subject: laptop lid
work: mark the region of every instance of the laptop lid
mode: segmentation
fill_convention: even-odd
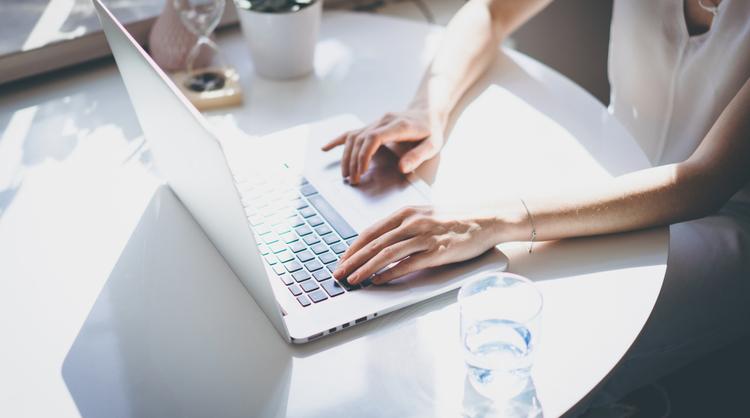
[[[153,154],[158,168],[181,201],[186,206],[273,325],[284,339],[290,341],[288,333],[251,231],[221,145],[200,114],[99,0],[93,0],[98,16],[139,122]]]

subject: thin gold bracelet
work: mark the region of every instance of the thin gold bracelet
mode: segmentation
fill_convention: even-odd
[[[530,211],[523,198],[519,198],[525,209],[528,215],[530,224],[531,226],[531,236],[528,253],[532,253],[534,241],[535,241],[537,233],[536,232],[534,221]]]

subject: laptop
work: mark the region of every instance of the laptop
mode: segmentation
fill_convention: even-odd
[[[322,153],[319,142],[361,123],[351,118],[335,118],[323,123],[326,134],[314,138],[295,128],[270,136],[291,137],[290,143],[275,147],[230,146],[218,136],[217,131],[190,103],[99,0],[93,0],[103,29],[157,167],[177,196],[190,212],[283,339],[291,343],[305,343],[460,287],[464,280],[479,272],[506,268],[508,259],[496,248],[470,261],[416,272],[385,285],[350,286],[331,277],[340,256],[357,237],[359,231],[405,204],[429,204],[429,187],[414,175],[405,177],[395,170],[395,157],[385,150],[379,152],[368,176],[360,187],[354,188],[341,181],[339,165],[340,153]],[[297,161],[288,161],[289,149],[299,151]],[[247,143],[272,143],[248,138]]]

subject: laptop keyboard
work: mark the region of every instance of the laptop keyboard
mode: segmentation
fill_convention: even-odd
[[[237,186],[247,215],[256,239],[260,253],[301,306],[307,307],[367,286],[369,282],[355,286],[335,280],[332,276],[340,257],[357,237],[357,233],[340,215],[306,178],[282,176],[275,178],[254,177],[250,179],[237,178]]]

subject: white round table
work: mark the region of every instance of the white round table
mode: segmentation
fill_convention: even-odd
[[[303,346],[284,344],[190,215],[158,177],[113,63],[101,63],[51,78],[0,89],[0,334],[0,416],[298,416],[302,417],[435,416],[474,415],[493,407],[466,383],[458,337],[458,316],[453,292]],[[422,167],[419,173],[431,184],[435,201],[462,199],[482,204],[500,196],[572,187],[648,166],[646,159],[622,127],[587,93],[550,69],[520,54],[508,51],[469,95],[441,158]],[[501,245],[513,270],[537,282],[545,298],[542,336],[526,401],[547,416],[559,416],[583,398],[613,369],[640,332],[659,294],[666,266],[668,230],[661,228],[640,232],[539,244],[531,255],[523,243]],[[261,134],[350,112],[365,122],[407,103],[440,36],[440,27],[362,14],[325,13],[314,76],[282,84],[253,77],[244,44],[237,30],[225,32],[219,41],[241,73],[246,91],[246,107],[212,115],[212,120],[232,124],[251,134]]]

